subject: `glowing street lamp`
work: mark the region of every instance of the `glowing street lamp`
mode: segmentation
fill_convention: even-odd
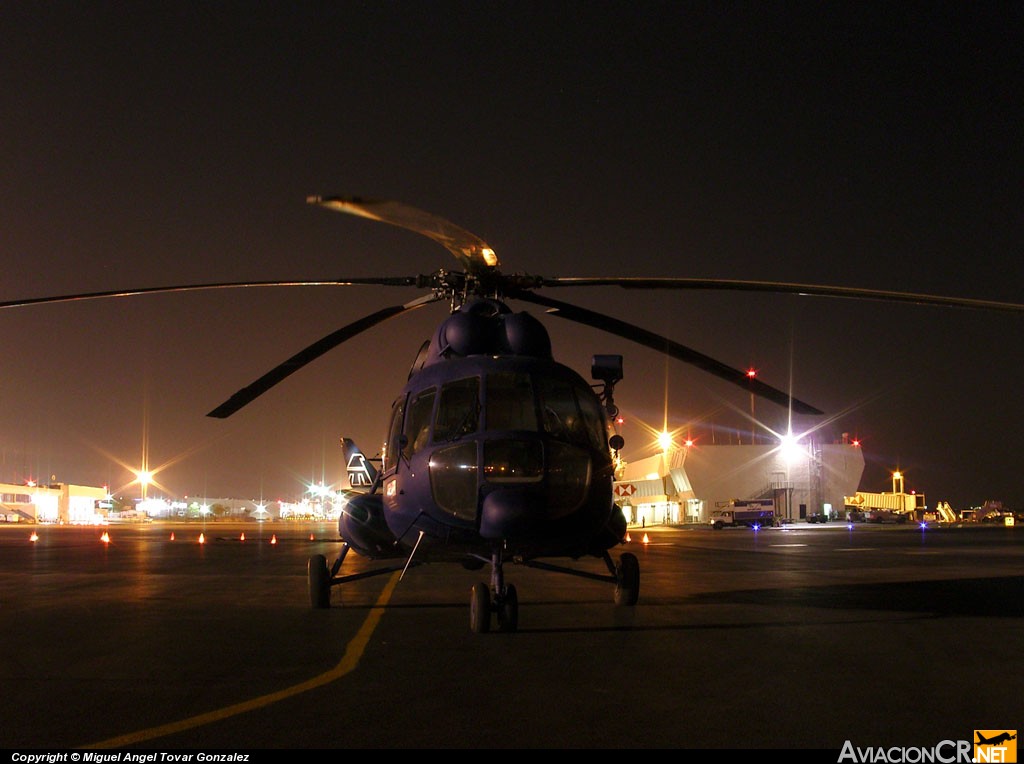
[[[673,446],[673,439],[671,433],[663,430],[658,436],[658,443],[663,453],[669,452]]]
[[[804,446],[799,441],[799,437],[790,432],[780,438],[780,444],[778,449],[786,462],[792,464],[808,455]]]
[[[147,496],[148,485],[153,481],[153,473],[146,469],[141,469],[136,471],[135,470],[136,480],[140,485],[142,502],[145,503]]]

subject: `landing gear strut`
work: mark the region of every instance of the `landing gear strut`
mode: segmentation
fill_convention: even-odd
[[[329,609],[331,605],[331,588],[349,582],[405,570],[421,563],[411,560],[403,565],[390,566],[343,576],[339,576],[340,569],[351,547],[344,542],[338,557],[328,569],[326,557],[321,554],[312,555],[308,560],[307,569],[308,587],[311,606],[315,609]]]

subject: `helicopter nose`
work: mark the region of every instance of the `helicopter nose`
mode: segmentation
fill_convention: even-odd
[[[480,532],[482,537],[493,540],[521,538],[536,532],[544,521],[543,498],[535,489],[517,487],[515,488],[500,488],[492,491],[485,496],[482,503]]]

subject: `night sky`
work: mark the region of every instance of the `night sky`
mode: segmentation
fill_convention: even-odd
[[[15,2],[0,4],[0,301],[60,294],[196,283],[414,275],[457,266],[443,247],[407,231],[309,206],[307,195],[352,194],[397,200],[437,214],[483,237],[498,252],[503,270],[552,276],[667,276],[792,281],[1022,302],[1024,9],[1021,4],[585,3],[409,2],[219,3]],[[340,434],[378,451],[390,406],[420,345],[446,313],[442,304],[415,311],[356,338],[307,367],[225,421],[205,416],[231,394],[316,339],[369,313],[419,296],[414,288],[302,287],[160,295],[0,309],[4,357],[0,388],[0,481],[48,480],[123,488],[145,457],[167,495],[278,499],[299,497],[306,482],[341,479]],[[861,490],[889,490],[889,470],[904,469],[908,486],[961,509],[991,499],[1024,508],[1021,315],[806,297],[592,288],[543,293],[636,323],[758,376],[827,412],[828,417],[796,419],[794,429],[818,425],[817,440],[861,437],[868,465]],[[545,316],[557,356],[588,378],[593,353],[624,354],[625,379],[618,389],[628,462],[654,453],[648,426],[696,434],[699,445],[749,436],[750,397],[742,390],[611,335]],[[776,429],[785,428],[786,411],[759,400],[755,415]]]

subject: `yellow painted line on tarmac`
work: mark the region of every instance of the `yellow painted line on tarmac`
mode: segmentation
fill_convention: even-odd
[[[80,747],[85,749],[94,748],[115,748],[142,742],[196,728],[264,707],[326,685],[344,677],[356,668],[400,578],[396,572],[390,579],[354,638],[347,644],[340,662],[331,670],[296,685],[240,703],[178,721],[138,731]]]

